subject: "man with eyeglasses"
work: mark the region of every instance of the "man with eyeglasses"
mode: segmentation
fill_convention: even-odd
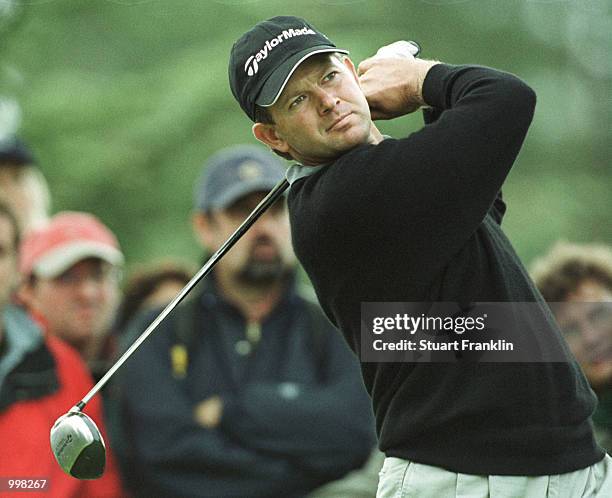
[[[584,372],[591,386],[598,396],[599,404],[593,415],[595,434],[598,443],[609,452],[612,452],[612,249],[605,245],[559,242],[545,255],[534,262],[532,272],[535,282],[543,296],[549,303],[569,346]]]
[[[19,296],[34,316],[42,322],[48,331],[76,348],[89,365],[93,375],[97,377],[107,369],[103,358],[110,352],[102,350],[108,345],[107,336],[112,324],[120,296],[119,275],[123,257],[116,238],[112,232],[94,216],[79,212],[64,212],[53,217],[48,225],[29,234],[22,243],[20,268],[23,280]]]

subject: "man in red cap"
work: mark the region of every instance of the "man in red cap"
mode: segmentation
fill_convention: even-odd
[[[29,234],[22,243],[20,268],[24,281],[18,295],[34,315],[42,321],[49,332],[65,341],[78,350],[89,365],[95,377],[107,369],[104,362],[98,360],[103,354],[102,350],[117,307],[119,296],[118,276],[123,257],[116,238],[108,228],[92,215],[78,212],[64,212],[53,217],[48,225]]]
[[[36,322],[21,308],[11,303],[11,295],[18,278],[18,264],[19,230],[16,218],[8,206],[0,201],[0,439],[3,449],[0,453],[0,495],[5,496],[4,491],[26,491],[29,497],[64,498],[94,497],[99,498],[119,498],[127,495],[121,488],[114,458],[109,451],[105,475],[99,480],[80,481],[65,474],[55,460],[49,444],[49,430],[56,418],[93,386],[85,365],[77,353],[57,338],[43,332]],[[88,406],[88,413],[105,434],[100,399],[96,395]]]

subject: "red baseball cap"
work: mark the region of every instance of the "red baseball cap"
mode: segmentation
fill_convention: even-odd
[[[20,247],[20,270],[23,276],[27,277],[33,275],[43,278],[55,278],[83,259],[92,258],[98,258],[116,266],[122,263],[124,259],[117,240],[113,233],[93,215],[80,212],[64,212],[53,216],[48,224],[27,234]]]

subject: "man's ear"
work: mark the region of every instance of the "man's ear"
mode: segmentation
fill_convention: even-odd
[[[18,284],[15,291],[14,295],[18,303],[30,308],[35,308],[35,301],[34,284],[26,279],[22,279]]]
[[[213,233],[214,230],[213,225],[210,215],[196,210],[192,215],[192,228],[196,238],[203,248],[207,249],[214,246]]]
[[[257,122],[252,125],[252,132],[256,139],[269,147],[280,152],[285,153],[289,152],[289,145],[280,135],[279,137],[274,124],[266,124]]]
[[[353,63],[350,58],[347,56],[342,59],[343,63],[349,70],[353,75],[358,84],[359,82],[359,78],[355,67]]]

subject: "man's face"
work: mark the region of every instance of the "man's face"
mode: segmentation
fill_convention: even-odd
[[[612,291],[593,280],[585,280],[575,291],[568,295],[565,303],[558,305],[555,309],[556,318],[573,353],[580,364],[593,388],[597,390],[612,386]]]
[[[216,271],[231,281],[257,287],[264,286],[277,281],[295,266],[295,259],[290,240],[290,228],[285,199],[281,199],[272,205],[217,264]],[[203,246],[212,251],[216,251],[231,235],[265,196],[264,192],[255,192],[240,199],[226,209],[207,214],[197,213],[194,219],[194,227]]]
[[[297,68],[276,103],[269,109],[274,122],[273,129],[279,142],[269,145],[281,152],[286,152],[305,165],[315,165],[329,162],[358,145],[372,141],[373,126],[367,101],[359,85],[357,76],[352,62],[346,57],[343,61],[327,53],[310,57]]]
[[[27,304],[44,317],[51,333],[65,340],[82,352],[94,340],[106,334],[109,330],[115,313],[119,298],[118,275],[117,269],[108,263],[97,258],[89,258],[78,262],[56,278],[48,279],[39,278],[27,285],[26,294]]]
[[[22,231],[26,232],[43,224],[47,216],[47,204],[48,198],[40,174],[29,166],[1,163],[0,168],[0,200],[10,206],[17,217]]]
[[[4,216],[0,215],[0,310],[4,308],[10,301],[10,297],[17,278],[16,249],[14,246],[15,233],[14,232],[14,227],[10,221]]]

